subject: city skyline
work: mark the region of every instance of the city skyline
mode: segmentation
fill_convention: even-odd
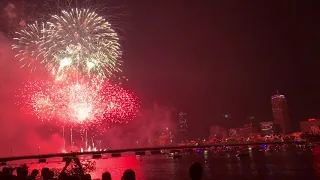
[[[239,136],[241,133],[241,131],[247,131],[246,128],[250,127],[259,128],[261,130],[260,134],[277,134],[281,133],[288,134],[295,132],[307,132],[310,128],[319,124],[320,120],[313,117],[307,119],[303,119],[299,121],[299,129],[293,129],[291,121],[289,115],[289,110],[286,97],[277,90],[275,94],[271,96],[271,110],[273,118],[268,121],[256,121],[256,117],[252,116],[245,117],[246,123],[250,123],[239,126],[226,126],[214,124],[211,124],[209,130],[209,137],[214,136],[221,136],[221,131],[227,131],[229,136]],[[233,116],[225,112],[222,117],[227,121]],[[257,130],[251,129],[247,129],[250,131],[255,131]]]
[[[236,127],[248,122],[246,116],[253,116],[260,121],[269,121],[273,119],[271,109],[270,96],[276,93],[277,89],[289,99],[290,116],[292,120],[293,129],[298,130],[300,121],[312,117],[316,117],[320,115],[318,110],[320,106],[318,83],[315,73],[319,56],[313,49],[317,49],[316,43],[318,38],[319,25],[308,17],[315,17],[315,6],[311,4],[290,3],[270,1],[268,3],[254,2],[249,6],[240,3],[235,6],[228,2],[215,3],[211,2],[195,4],[186,2],[181,6],[178,2],[174,2],[168,7],[162,3],[146,3],[148,13],[155,14],[159,11],[152,8],[166,9],[167,14],[156,19],[157,25],[149,25],[148,32],[141,29],[146,34],[144,37],[133,40],[142,42],[138,46],[141,51],[131,54],[130,50],[124,57],[130,60],[130,86],[136,88],[145,101],[156,101],[164,105],[172,104],[178,108],[187,109],[190,121],[190,126],[198,129],[191,129],[189,133],[194,135],[203,133],[199,130],[205,128],[212,124],[222,124],[226,123]],[[159,56],[156,50],[149,46],[150,41],[156,44],[157,48],[163,52]],[[223,113],[231,114],[230,122],[224,122]],[[160,38],[152,32],[163,28],[160,36],[165,38]],[[136,69],[137,62],[153,69],[146,68]],[[190,12],[189,7],[203,10]],[[151,23],[154,19],[146,17],[145,20]],[[143,25],[145,21],[139,21],[139,25]],[[173,29],[172,24],[180,24]],[[189,25],[184,25],[177,22],[183,22]],[[153,60],[145,63],[145,59]],[[200,43],[203,48],[197,48]],[[142,80],[140,77],[150,77]],[[188,44],[191,40],[194,45]],[[174,16],[177,12],[180,16]],[[189,40],[184,39],[186,35]],[[297,8],[301,14],[297,13]],[[146,88],[136,86],[145,86]]]

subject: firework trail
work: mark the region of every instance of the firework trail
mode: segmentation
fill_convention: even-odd
[[[36,70],[37,62],[44,65],[48,71],[52,73],[58,80],[65,79],[71,74],[92,77],[109,78],[115,75],[113,74],[121,71],[120,66],[122,62],[120,58],[122,54],[117,33],[113,30],[110,23],[105,19],[89,9],[72,9],[69,11],[62,11],[60,15],[52,15],[50,19],[46,22],[40,23],[36,22],[26,26],[26,28],[17,33],[18,37],[14,39],[18,42],[12,46],[19,51],[16,56],[24,63],[22,66],[28,66],[32,70]]]

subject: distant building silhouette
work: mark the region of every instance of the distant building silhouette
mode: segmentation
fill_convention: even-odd
[[[187,140],[188,134],[188,128],[187,113],[183,112],[181,112],[178,114],[179,126],[179,134],[180,138],[179,139],[183,141]]]
[[[211,126],[210,129],[209,139],[215,138],[224,139],[228,137],[228,133],[227,129],[224,128],[219,126]]]
[[[275,130],[274,123],[271,121],[267,121],[269,122],[261,122],[260,125],[261,130],[260,132],[262,137],[270,136],[274,135],[274,128]]]
[[[229,131],[229,137],[234,138],[247,138],[258,135],[259,131],[259,128],[255,127],[254,127],[252,123],[248,123],[250,124],[244,124],[243,127],[235,128],[230,128]]]
[[[230,128],[229,131],[229,137],[232,138],[240,138],[241,136],[239,132],[240,128]]]
[[[318,131],[319,131],[320,127],[319,129],[320,125],[320,119],[311,118],[309,119],[307,120],[309,121],[301,121],[300,124],[300,128],[301,132],[309,132],[314,133]]]
[[[166,134],[163,134],[159,136],[157,143],[158,146],[167,146],[171,144],[170,137],[170,136]]]
[[[280,132],[285,133],[290,133],[291,131],[291,124],[288,112],[287,101],[284,95],[277,93],[277,94],[272,96],[271,99],[273,116],[274,120],[274,125],[280,127]]]

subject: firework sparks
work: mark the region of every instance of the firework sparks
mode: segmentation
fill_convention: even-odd
[[[70,11],[62,11],[60,15],[52,15],[50,20],[45,23],[40,23],[36,22],[31,25],[27,25],[26,28],[17,33],[17,44],[13,45],[13,49],[18,49],[17,57],[24,62],[23,66],[27,66],[34,70],[36,69],[36,62],[43,64],[58,80],[65,79],[70,75],[78,74],[91,77],[93,76],[103,78],[108,78],[113,76],[115,72],[119,72],[122,70],[119,67],[122,62],[120,58],[122,54],[117,33],[113,30],[110,23],[94,12],[87,9],[73,9]]]
[[[24,85],[24,89],[22,89],[21,93],[17,94],[19,99],[20,97],[21,99],[22,100],[18,101],[18,105],[21,105],[22,109],[23,110],[27,112],[32,112],[38,116],[41,120],[44,120],[40,117],[45,117],[48,119],[52,119],[54,116],[55,107],[53,103],[52,99],[50,99],[50,88],[52,85],[51,83],[42,81],[35,81],[31,83],[25,83]]]
[[[52,83],[37,81],[26,85],[19,97],[22,97],[21,104],[23,108],[27,108],[31,113],[37,115],[39,119],[44,120],[44,119],[51,120],[55,119],[65,123],[74,124],[99,124],[104,121],[115,122],[119,122],[131,120],[138,114],[139,106],[137,98],[133,94],[117,85],[114,85],[107,81],[103,82],[93,80],[85,83],[84,82],[72,83]]]

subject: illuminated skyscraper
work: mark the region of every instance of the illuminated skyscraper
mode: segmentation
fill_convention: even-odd
[[[280,132],[285,133],[290,133],[291,131],[291,124],[288,112],[287,101],[284,95],[277,93],[277,94],[272,96],[271,99],[273,116],[275,125],[280,127]]]
[[[188,128],[187,115],[185,112],[181,112],[178,114],[179,126],[180,136],[181,140],[187,140]]]

